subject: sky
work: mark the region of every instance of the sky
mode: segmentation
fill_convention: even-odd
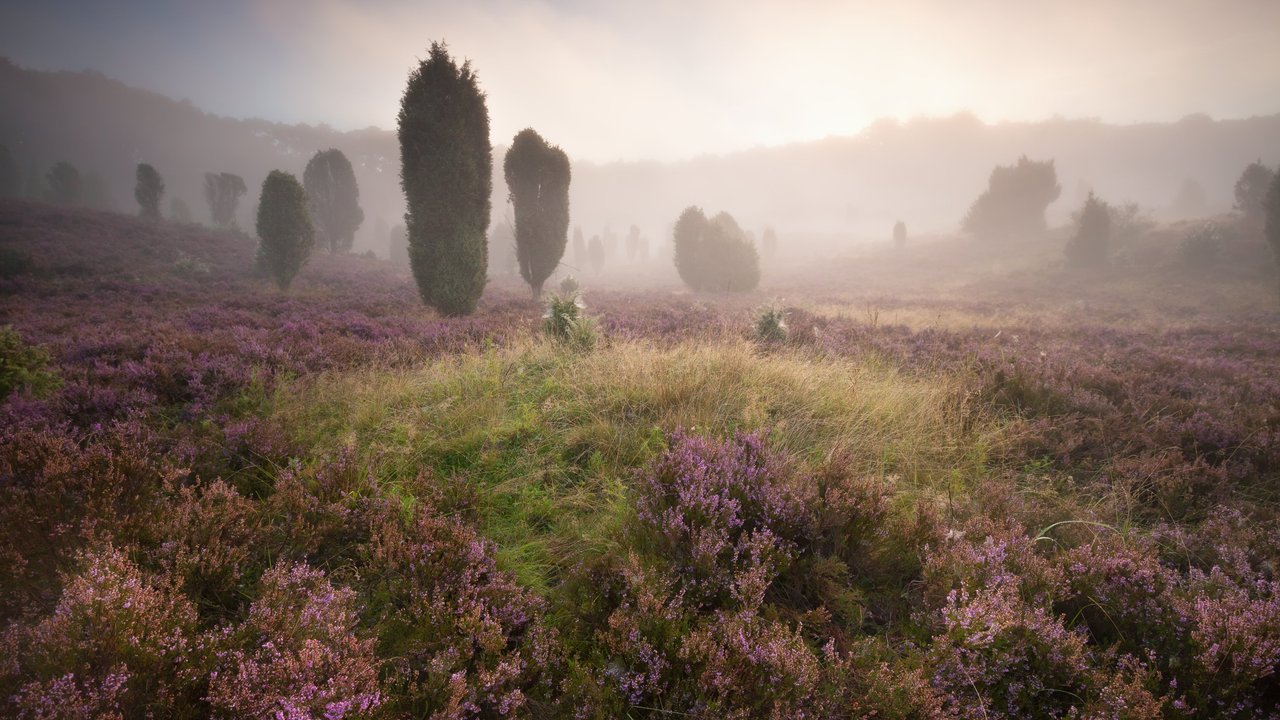
[[[1041,120],[1053,117],[1096,118],[1110,122],[1172,121],[1197,112],[1228,119],[1280,112],[1280,2],[1269,0],[906,0],[867,2],[813,0],[469,1],[407,0],[113,0],[3,0],[0,4],[0,55],[37,70],[90,70],[230,116],[329,125],[342,130],[376,126],[392,130],[407,76],[434,40],[445,40],[454,56],[470,60],[488,100],[494,144],[506,144],[521,128],[532,127],[578,160],[670,160],[854,134],[881,118],[940,117],[967,111],[988,122]]]

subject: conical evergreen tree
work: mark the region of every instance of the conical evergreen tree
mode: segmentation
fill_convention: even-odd
[[[274,278],[281,290],[286,290],[307,260],[314,244],[314,232],[307,206],[306,192],[293,174],[273,170],[264,181],[257,212],[256,227],[260,240],[258,264]]]
[[[567,243],[569,218],[569,190],[571,171],[568,157],[560,148],[551,146],[532,129],[525,129],[516,135],[504,161],[504,172],[515,214],[515,239],[517,260],[521,276],[530,286],[535,299],[541,295],[542,286],[559,264]]]
[[[142,163],[137,166],[136,175],[135,197],[140,207],[140,217],[156,220],[160,219],[160,204],[165,188],[162,177],[151,164]]]
[[[406,216],[411,266],[422,300],[447,315],[464,315],[473,312],[485,285],[487,268],[486,231],[490,220],[492,185],[492,150],[489,138],[489,119],[484,97],[468,61],[459,67],[449,55],[445,44],[433,43],[428,58],[411,72],[398,117],[398,131],[401,149],[401,178],[408,208]]]

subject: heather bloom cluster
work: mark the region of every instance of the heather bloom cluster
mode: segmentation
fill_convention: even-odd
[[[377,677],[379,667],[372,639],[361,639],[356,633],[357,609],[355,593],[348,588],[335,588],[321,572],[300,564],[277,564],[262,577],[262,587],[243,624],[229,631],[228,642],[240,647],[219,652],[217,664],[209,677],[209,702],[215,711],[229,716],[329,720],[356,717],[382,704]]]
[[[67,577],[60,598],[51,613],[30,623],[14,622],[5,631],[0,646],[5,658],[0,667],[0,688],[11,712],[21,717],[109,716],[115,712],[131,715],[183,715],[196,702],[204,649],[196,631],[196,609],[181,593],[158,578],[147,577],[121,550],[105,545],[82,554],[79,571]]]
[[[1083,636],[1066,628],[1049,610],[1023,602],[1012,583],[1001,581],[987,588],[963,588],[951,591],[941,612],[942,632],[934,637],[930,651],[934,686],[946,694],[948,710],[957,717],[974,718],[1066,717],[1089,693],[1091,667]]]
[[[670,448],[639,476],[637,518],[650,529],[657,553],[671,560],[690,600],[715,606],[725,603],[731,594],[745,608],[758,604],[767,585],[792,556],[805,522],[799,497],[790,486],[785,465],[766,448],[763,434],[740,434],[730,443],[677,432],[670,439]]]
[[[1076,323],[1024,327],[914,330],[786,308],[788,337],[779,357],[872,358],[914,379],[942,371],[962,386],[961,412],[999,417],[1002,434],[974,452],[979,475],[897,477],[888,446],[878,474],[862,475],[874,463],[832,447],[781,447],[806,431],[796,427],[729,434],[671,431],[664,450],[640,456],[620,492],[603,503],[591,482],[555,490],[585,508],[610,507],[610,529],[574,552],[547,551],[558,565],[527,584],[485,473],[473,473],[467,452],[438,457],[418,447],[383,465],[385,446],[322,440],[323,429],[284,426],[274,405],[282,393],[339,375],[426,366],[457,352],[515,341],[538,342],[538,308],[519,292],[487,291],[475,316],[445,320],[424,310],[409,279],[384,263],[357,257],[316,257],[287,298],[252,276],[253,243],[246,238],[25,204],[20,212],[0,202],[1,241],[31,256],[30,268],[0,280],[4,353],[22,362],[0,391],[0,716],[20,718],[213,717],[318,718],[407,717],[459,718],[557,717],[1234,719],[1280,717],[1280,543],[1273,483],[1280,466],[1280,330],[1251,318],[1161,331]],[[661,344],[749,336],[759,300],[593,289],[593,310],[609,336]],[[993,319],[1001,308],[975,301],[963,309]],[[595,470],[576,468],[551,482],[577,483]],[[477,452],[507,452],[501,438]]]

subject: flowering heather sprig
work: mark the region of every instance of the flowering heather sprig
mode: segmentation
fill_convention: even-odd
[[[953,590],[964,588],[975,589],[1001,587],[1011,589],[1032,605],[1046,607],[1062,592],[1063,572],[1053,560],[1040,554],[1033,539],[1022,529],[1012,522],[1001,523],[981,521],[964,531],[953,531],[940,547],[929,550],[923,568],[927,601],[933,608],[949,601]]]
[[[951,590],[941,611],[941,633],[933,638],[929,652],[934,687],[945,694],[947,710],[958,717],[974,720],[981,718],[1066,718],[1083,707],[1096,681],[1082,634],[1066,629],[1061,620],[1042,607],[1031,606],[1020,598],[1015,580],[997,580],[992,586]]]
[[[1188,619],[1175,602],[1175,590],[1179,587],[1181,579],[1178,573],[1160,562],[1156,548],[1139,537],[1119,538],[1109,535],[1070,550],[1062,556],[1061,561],[1066,570],[1068,588],[1064,595],[1063,607],[1087,623],[1094,641],[1105,647],[1117,642],[1132,654],[1156,649],[1164,656],[1175,652],[1183,642]]]
[[[506,715],[520,710],[528,701],[526,689],[540,685],[544,673],[554,673],[554,666],[530,667],[525,655],[532,652],[546,661],[552,655],[542,645],[549,638],[538,630],[541,602],[495,566],[492,544],[458,521],[433,514],[429,508],[420,508],[408,523],[402,521],[396,508],[389,508],[377,521],[367,548],[371,591],[380,601],[373,607],[383,656],[389,657],[386,685],[389,705],[396,712],[419,712],[444,705],[457,708],[459,718],[479,714]]]
[[[680,658],[692,666],[697,692],[692,711],[695,716],[746,720],[750,718],[820,718],[816,710],[820,672],[818,659],[799,634],[779,622],[766,620],[753,612],[745,611],[738,613],[717,612],[711,621],[694,630],[685,638],[680,651]]]
[[[357,608],[355,593],[347,588],[335,588],[322,573],[303,564],[280,564],[268,570],[261,580],[261,589],[243,624],[231,631],[225,641],[233,647],[218,653],[218,664],[210,675],[208,701],[215,711],[229,716],[327,720],[358,717],[384,702],[378,686],[379,662],[375,656],[373,640],[363,640],[356,634]]]
[[[33,602],[51,602],[59,570],[73,564],[75,553],[94,540],[112,541],[123,545],[151,535],[162,484],[183,474],[155,452],[155,434],[135,422],[115,423],[89,434],[62,427],[43,427],[21,424],[0,429],[0,614],[13,614]]]
[[[173,587],[150,580],[119,550],[105,545],[83,554],[79,572],[67,577],[61,597],[51,613],[28,624],[20,622],[8,626],[0,644],[6,660],[0,666],[0,702],[8,701],[14,714],[24,717],[174,716],[190,712],[196,702],[195,691],[204,671],[204,653],[196,632],[196,612],[192,604]],[[57,702],[70,704],[58,710]]]
[[[740,434],[728,442],[677,432],[669,438],[669,448],[637,478],[637,516],[650,535],[656,553],[670,560],[691,600],[718,606],[736,594],[738,601],[760,602],[763,590],[791,556],[805,526],[804,509],[796,493],[790,487],[782,459],[766,449],[763,433]],[[741,581],[751,586],[739,589]]]

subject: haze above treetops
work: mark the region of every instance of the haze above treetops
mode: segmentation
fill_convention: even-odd
[[[1061,223],[1091,189],[1115,202],[1135,201],[1158,213],[1177,217],[1174,199],[1188,179],[1204,188],[1205,212],[1228,210],[1231,186],[1243,165],[1280,146],[1275,89],[1280,87],[1280,6],[1255,3],[969,3],[961,10],[942,3],[807,3],[799,8],[761,2],[607,4],[567,2],[238,2],[168,6],[154,3],[38,3],[21,0],[0,7],[0,52],[22,66],[43,69],[88,69],[229,117],[262,117],[275,124],[186,117],[173,129],[173,114],[116,86],[54,104],[5,71],[0,131],[41,168],[65,157],[124,184],[141,158],[156,163],[175,193],[198,205],[198,180],[209,170],[238,172],[252,185],[276,167],[298,173],[313,152],[335,146],[353,157],[368,218],[356,248],[382,247],[372,234],[379,219],[393,225],[403,212],[393,121],[408,72],[434,38],[445,38],[455,56],[470,59],[485,92],[499,153],[522,127],[532,127],[568,153],[574,164],[573,222],[590,228],[640,226],[649,234],[666,237],[677,213],[690,203],[731,211],[744,225],[848,239],[887,237],[895,219],[905,219],[914,232],[953,232],[993,167],[1026,155],[1055,160],[1063,193],[1048,215]],[[495,221],[503,215],[507,189],[495,177]]]

